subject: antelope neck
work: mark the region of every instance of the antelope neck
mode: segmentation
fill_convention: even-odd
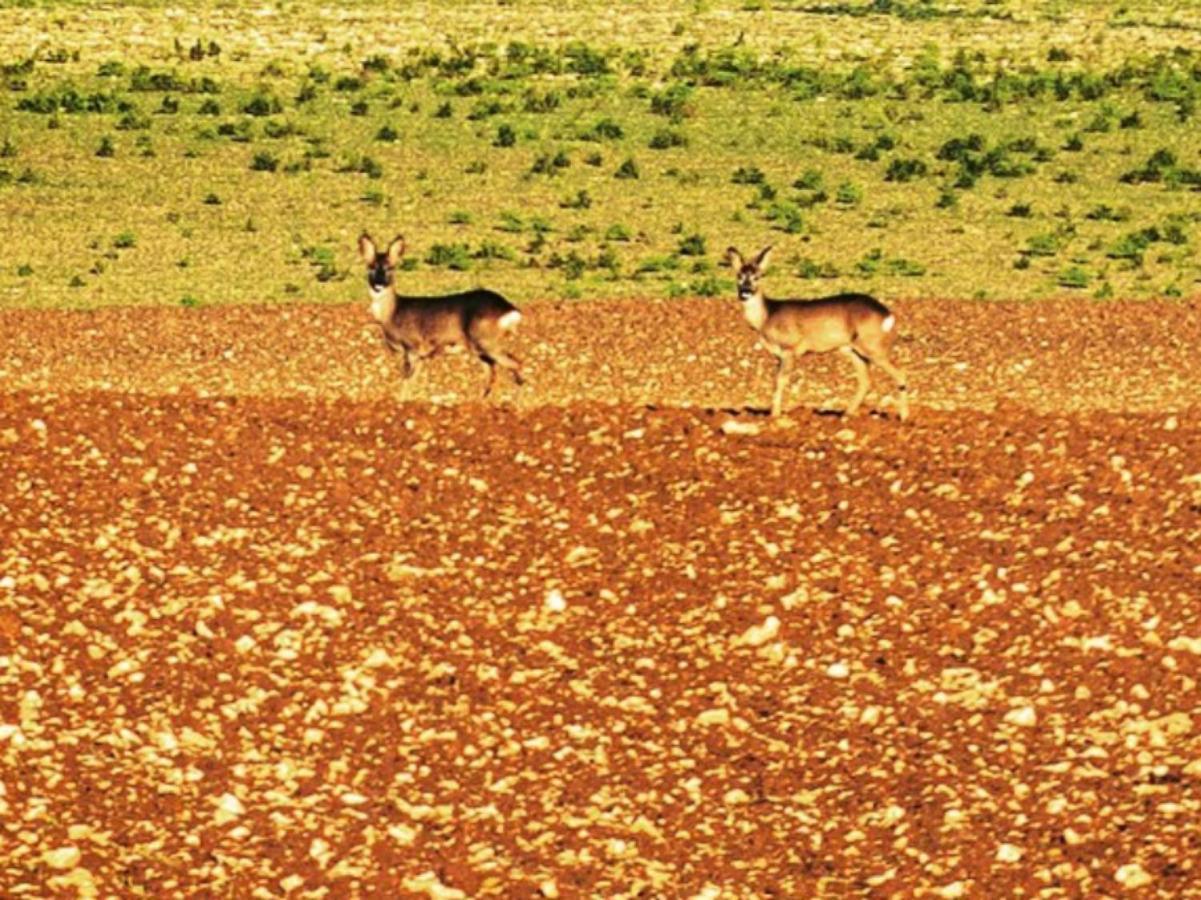
[[[372,317],[381,324],[385,324],[390,320],[395,307],[396,299],[395,289],[390,284],[381,288],[369,287],[369,292],[371,297],[370,310]]]
[[[760,331],[767,320],[767,309],[765,297],[762,290],[758,289],[749,297],[741,300],[745,317],[752,327]]]

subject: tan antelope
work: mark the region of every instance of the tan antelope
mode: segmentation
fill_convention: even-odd
[[[851,293],[813,299],[768,299],[759,285],[771,250],[770,245],[750,260],[745,260],[736,248],[730,247],[726,255],[737,273],[737,289],[746,319],[759,334],[761,342],[779,359],[771,410],[772,417],[780,414],[792,361],[808,352],[820,353],[839,350],[853,362],[859,387],[847,409],[847,415],[855,415],[870,387],[869,364],[876,363],[895,380],[898,386],[898,410],[902,421],[908,416],[907,387],[904,373],[891,361],[889,354],[896,318],[881,302],[868,295]]]
[[[414,373],[414,361],[427,359],[450,347],[463,346],[480,358],[489,367],[489,378],[484,391],[484,398],[489,397],[497,378],[497,366],[510,370],[517,385],[524,384],[520,361],[502,348],[501,337],[521,319],[521,312],[500,294],[482,289],[434,297],[398,296],[395,285],[396,268],[405,250],[404,237],[397,237],[380,253],[371,237],[364,232],[358,243],[360,257],[367,267],[367,279],[371,301],[370,313],[381,329],[384,344],[392,352],[402,354],[403,376],[406,380]]]

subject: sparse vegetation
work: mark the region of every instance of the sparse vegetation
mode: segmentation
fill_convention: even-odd
[[[61,220],[47,212],[90,185],[105,192],[112,217],[131,222],[136,203],[167,204],[167,181],[145,177],[158,166],[180,169],[180,183],[199,185],[190,201],[210,216],[190,229],[218,228],[218,212],[253,219],[262,230],[297,229],[300,242],[348,254],[348,210],[394,217],[427,248],[467,242],[466,262],[485,260],[517,297],[552,295],[570,274],[578,295],[668,293],[713,287],[707,272],[680,273],[659,262],[680,256],[679,209],[706,228],[709,246],[694,261],[712,266],[715,246],[775,240],[792,255],[794,276],[852,289],[868,269],[878,291],[970,296],[1002,284],[1006,295],[1036,297],[1060,292],[1073,266],[1094,277],[1087,287],[1123,296],[1153,296],[1168,284],[1188,296],[1201,277],[1201,257],[1192,250],[1192,200],[1201,189],[1201,137],[1180,123],[1195,120],[1201,52],[1180,47],[1179,30],[1115,5],[1097,28],[1141,29],[1137,55],[1123,43],[1065,49],[1053,12],[1026,0],[964,7],[961,24],[985,16],[999,32],[995,47],[963,46],[946,29],[949,7],[936,3],[761,4],[752,16],[740,4],[669,1],[664,17],[626,11],[645,25],[629,45],[617,47],[593,10],[559,9],[573,27],[571,41],[546,38],[544,10],[513,0],[527,25],[510,34],[454,44],[411,27],[385,52],[351,43],[297,63],[239,45],[199,7],[194,15],[207,34],[179,42],[174,59],[81,55],[55,46],[30,59],[0,37],[0,193],[43,191],[57,203],[37,203],[14,248],[39,271],[52,267],[47,250],[61,241]],[[102,285],[101,302],[127,302],[186,290],[169,254],[139,253],[136,279],[126,264],[84,276]],[[263,285],[241,287],[236,265],[267,242],[228,254],[193,255],[188,277],[211,302],[262,296]],[[817,50],[812,35],[860,16],[895,17],[906,25],[883,33],[879,47],[850,61],[836,29]],[[478,253],[490,229],[527,235],[518,254]],[[154,221],[138,230],[138,246],[153,251],[181,231]],[[455,285],[456,267],[441,262],[422,273],[431,290]],[[79,160],[69,179],[42,161],[63,154]],[[864,233],[883,245],[881,261],[865,257]],[[301,291],[304,298],[340,296],[320,282]],[[40,282],[11,294],[40,301]],[[604,237],[619,217],[630,238]],[[821,246],[818,263],[803,253],[806,240]],[[0,297],[17,277],[0,268]],[[772,29],[772,50],[761,45],[762,27]],[[470,196],[471,221],[455,216]],[[1177,26],[1201,23],[1177,11]],[[1133,237],[1154,226],[1161,238]],[[288,15],[312,13],[305,0]]]

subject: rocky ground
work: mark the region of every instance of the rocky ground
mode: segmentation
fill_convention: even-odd
[[[403,388],[357,306],[0,313],[0,892],[7,896],[799,897],[817,893],[883,896],[1184,896],[1195,889],[1201,844],[1201,536],[1200,309],[1186,304],[898,303],[915,416],[899,424],[889,404],[851,421],[835,414],[854,384],[845,359],[806,360],[787,423],[766,423],[771,365],[728,302],[629,303],[532,305],[513,349],[526,359],[530,384],[482,405],[483,367],[460,355],[433,360]]]

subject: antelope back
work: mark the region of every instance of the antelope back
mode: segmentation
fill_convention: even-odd
[[[425,344],[439,346],[463,343],[479,345],[490,341],[515,324],[521,315],[507,300],[491,291],[475,290],[469,292],[433,297],[397,297],[390,321],[385,324],[385,329],[394,340],[411,345]]]

